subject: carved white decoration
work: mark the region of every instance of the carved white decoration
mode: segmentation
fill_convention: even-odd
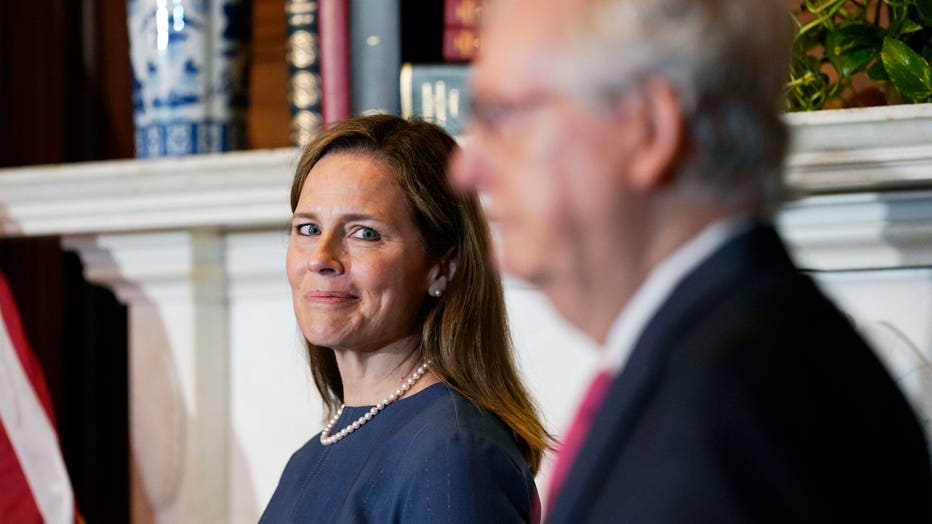
[[[85,266],[85,278],[113,289],[119,299],[127,304],[129,312],[131,448],[149,504],[154,508],[156,523],[185,522],[227,522],[229,518],[229,413],[230,409],[228,332],[223,237],[211,231],[129,233],[125,234],[77,235],[64,239],[64,247],[78,251]]]
[[[176,365],[169,349],[164,346],[165,340],[153,339],[143,347],[134,347],[130,369],[130,404],[133,415],[130,420],[131,428],[131,447],[150,504],[158,511],[164,511],[174,503],[182,486],[185,444],[187,437],[187,416],[182,397]]]
[[[859,325],[860,330],[869,341],[901,389],[910,401],[926,432],[927,439],[932,445],[932,364],[922,355],[917,346],[895,327],[885,321],[866,321]]]
[[[152,253],[134,257],[127,257],[126,246],[122,246],[122,253],[108,248],[106,241],[101,243],[97,237],[83,236],[67,238],[63,247],[77,251],[85,265],[85,278],[112,289],[119,299],[129,306],[130,344],[129,372],[130,376],[130,428],[131,450],[137,463],[148,501],[158,511],[170,507],[181,489],[187,428],[187,416],[179,372],[155,302],[146,292],[141,283],[151,282],[153,275],[126,258],[146,259],[161,267],[161,280],[168,280],[169,275],[178,278],[164,255],[151,258]],[[152,242],[151,237],[146,244],[151,247],[167,247],[165,243]]]

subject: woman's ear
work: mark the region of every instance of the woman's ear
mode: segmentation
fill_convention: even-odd
[[[440,297],[446,289],[449,281],[452,279],[456,269],[456,259],[451,250],[437,261],[430,269],[428,275],[428,291],[431,296]]]

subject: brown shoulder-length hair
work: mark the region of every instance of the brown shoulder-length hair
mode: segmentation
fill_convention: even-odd
[[[430,370],[450,387],[478,406],[496,414],[515,434],[518,446],[535,474],[552,439],[541,423],[536,408],[518,375],[510,337],[500,276],[493,265],[489,229],[476,196],[454,191],[447,181],[446,168],[457,143],[443,130],[431,123],[388,115],[374,115],[341,121],[317,136],[304,150],[298,164],[291,190],[291,209],[295,210],[310,170],[323,156],[338,152],[364,155],[381,162],[396,176],[428,257],[434,260],[451,256],[457,266],[441,298],[426,297],[421,313],[422,324],[418,350],[423,359],[432,361]],[[343,387],[333,350],[306,342],[312,375],[328,411],[333,414],[343,402]]]

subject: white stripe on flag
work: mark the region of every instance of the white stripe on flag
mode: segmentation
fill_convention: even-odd
[[[64,464],[56,434],[18,358],[6,325],[0,314],[0,416],[43,519],[48,524],[74,524],[74,505],[72,489]]]

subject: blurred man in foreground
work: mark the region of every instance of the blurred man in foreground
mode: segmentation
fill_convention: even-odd
[[[473,123],[450,175],[460,187],[480,189],[488,198],[488,212],[502,238],[505,270],[540,287],[562,314],[601,345],[601,369],[562,445],[553,474],[549,522],[932,522],[932,478],[928,453],[916,417],[880,363],[843,316],[792,263],[768,216],[783,197],[781,169],[788,135],[779,115],[779,101],[788,68],[790,21],[784,1],[767,0],[497,0],[488,7],[482,54],[473,68]]]

